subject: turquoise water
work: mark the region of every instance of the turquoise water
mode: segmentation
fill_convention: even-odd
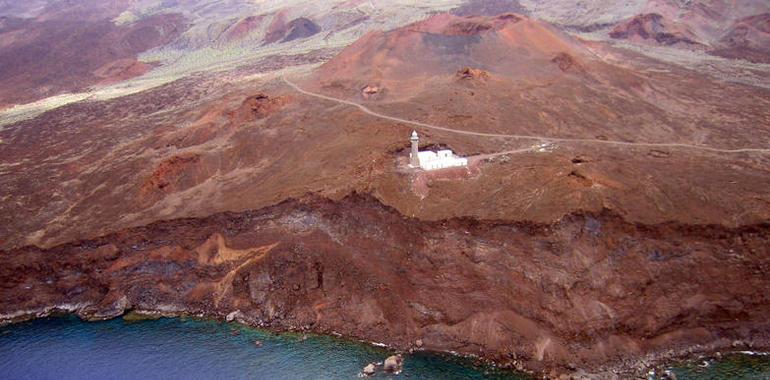
[[[766,380],[770,379],[770,356],[761,354],[750,355],[733,353],[724,355],[719,360],[709,359],[694,361],[676,366],[672,369],[677,376],[677,380],[720,380],[724,379],[751,380]]]
[[[118,319],[104,322],[86,323],[73,317],[44,319],[0,328],[0,380],[32,379],[248,379],[357,379],[361,370],[367,363],[380,361],[393,353],[388,350],[331,337],[312,335],[303,340],[299,334],[275,334],[238,325],[190,319],[163,319],[152,321],[128,322]],[[473,366],[469,360],[447,356],[419,354],[406,356],[404,371],[398,376],[379,374],[372,378],[417,379],[524,379],[528,377],[487,367]],[[726,354],[719,360],[700,360],[675,366],[673,370],[679,380],[731,379],[770,379],[770,355]],[[259,348],[254,344],[257,339],[263,343]]]
[[[304,340],[297,334],[274,334],[233,324],[187,319],[162,319],[151,321],[127,322],[120,319],[103,322],[87,323],[70,318],[49,318],[0,328],[0,379],[100,379],[357,379],[362,368],[368,363],[382,360],[393,353],[387,350],[331,337],[311,336]],[[525,377],[487,367],[475,367],[468,360],[445,356],[421,354],[406,356],[404,370],[399,376],[379,374],[373,378],[435,379],[524,379]],[[256,339],[262,342],[261,348],[255,345]]]

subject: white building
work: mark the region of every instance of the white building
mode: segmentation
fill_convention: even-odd
[[[439,150],[438,152],[428,151],[418,151],[419,139],[416,131],[413,131],[411,137],[410,167],[414,168],[419,167],[424,170],[434,170],[455,167],[467,167],[468,163],[467,158],[463,158],[455,155],[451,150]]]

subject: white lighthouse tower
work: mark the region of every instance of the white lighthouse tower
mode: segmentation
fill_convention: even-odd
[[[410,163],[410,167],[415,168],[420,167],[419,156],[419,138],[417,132],[413,131],[410,138],[411,144]]]
[[[417,132],[413,131],[410,139],[411,143],[410,160],[409,167],[414,168],[420,168],[428,171],[456,167],[468,167],[468,159],[457,156],[450,150],[446,149],[437,151],[419,151],[419,138]]]

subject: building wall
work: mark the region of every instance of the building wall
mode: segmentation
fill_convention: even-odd
[[[421,162],[421,167],[425,170],[433,170],[446,168],[455,167],[467,166],[467,159],[463,158],[456,158],[453,157],[449,158],[443,158],[429,161],[425,162]]]
[[[419,165],[423,170],[434,170],[455,167],[467,166],[467,159],[455,156],[451,150],[442,150],[438,152],[428,151],[422,151],[418,153]]]

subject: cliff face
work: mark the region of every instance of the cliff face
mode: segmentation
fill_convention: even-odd
[[[94,65],[99,81],[147,70],[130,57],[173,39],[179,53],[229,41],[240,47],[227,59],[239,66],[208,71],[189,66],[195,75],[126,96],[74,103],[0,128],[0,323],[66,310],[90,319],[117,317],[128,310],[198,314],[276,328],[336,332],[405,349],[421,338],[427,349],[476,354],[505,365],[542,370],[634,368],[642,360],[692,349],[720,349],[738,340],[767,348],[770,215],[770,160],[765,142],[770,140],[770,91],[765,68],[720,65],[659,61],[602,41],[581,39],[531,14],[495,14],[497,10],[520,10],[517,1],[474,2],[471,7],[491,16],[462,17],[441,13],[417,22],[428,8],[385,7],[374,17],[341,8],[263,14],[228,0],[189,22],[175,13],[107,27],[131,32],[130,54]],[[712,44],[718,37],[697,9],[682,19],[669,6],[646,8],[636,0],[642,17],[617,29],[625,38],[686,45],[681,39]],[[401,170],[414,128],[420,133],[422,148],[446,147],[469,159],[469,170],[425,173]],[[767,18],[752,8],[719,22],[740,20],[722,43],[758,54],[767,33]],[[602,30],[628,17],[624,14],[573,25]],[[0,18],[0,29],[16,33],[31,20]],[[153,35],[151,21],[185,22]],[[369,33],[334,56],[352,38],[374,28],[389,31]]]
[[[628,368],[632,359],[700,344],[704,349],[728,346],[737,338],[757,346],[767,345],[770,279],[765,275],[770,268],[768,225],[757,225],[731,229],[713,226],[643,225],[629,223],[610,213],[570,215],[551,225],[456,219],[428,222],[407,218],[369,196],[352,195],[338,201],[315,198],[288,201],[266,209],[163,222],[43,250],[31,246],[0,253],[0,315],[7,322],[64,309],[90,319],[115,317],[130,309],[170,313],[194,313],[280,329],[303,329],[383,342],[404,350],[421,338],[426,349],[478,354],[502,364],[537,370],[576,367],[597,371],[616,366]]]

